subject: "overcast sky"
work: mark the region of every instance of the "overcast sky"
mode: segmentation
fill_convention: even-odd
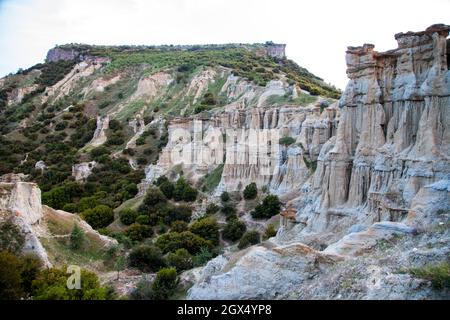
[[[43,61],[48,50],[57,44],[72,43],[105,44],[194,44],[239,42],[250,43],[271,41],[287,44],[287,56],[328,82],[344,89],[346,82],[345,50],[347,46],[373,42],[379,52],[397,47],[393,35],[398,32],[419,31],[435,23],[450,23],[450,0],[380,0],[376,1],[350,0],[330,1],[322,0],[307,1],[283,0],[0,0],[0,77]]]

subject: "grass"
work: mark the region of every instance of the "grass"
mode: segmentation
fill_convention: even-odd
[[[222,174],[224,166],[224,164],[219,164],[215,169],[205,176],[202,185],[202,190],[206,192],[212,192],[218,185],[221,179]]]
[[[117,119],[121,120],[125,120],[132,117],[146,105],[145,101],[141,99],[137,99],[139,100],[132,101],[129,105],[125,107],[118,113],[117,118]]]
[[[431,282],[433,288],[437,290],[441,290],[450,288],[450,262],[444,262],[437,265],[427,265],[420,268],[414,268],[408,269],[408,273],[415,277],[427,280]]]

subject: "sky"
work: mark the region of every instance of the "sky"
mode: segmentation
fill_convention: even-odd
[[[435,23],[450,23],[450,0],[370,0],[316,0],[312,1],[278,0],[0,0],[0,77],[43,61],[48,50],[58,44],[81,43],[105,45],[138,44],[152,45],[167,44],[248,43],[253,43],[270,41],[287,44],[286,53],[288,57],[318,76],[342,89],[347,84],[345,57],[346,46],[356,46],[371,42],[379,52],[398,47],[393,35],[399,32],[420,31]]]

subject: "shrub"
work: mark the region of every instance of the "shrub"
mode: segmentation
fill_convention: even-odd
[[[264,237],[262,237],[266,240],[272,237],[276,236],[277,232],[273,224],[269,224],[266,228],[265,230]]]
[[[206,217],[196,221],[190,226],[189,231],[205,239],[210,241],[215,246],[219,244],[219,227],[217,222],[214,218],[210,217]]]
[[[220,198],[221,196],[221,201],[224,202],[226,202],[230,200],[230,197],[228,192],[224,191],[224,193],[223,191],[221,195]]]
[[[243,192],[244,199],[248,200],[253,199],[255,199],[257,195],[257,188],[256,183],[253,182],[246,186]]]
[[[15,255],[10,252],[6,251],[0,251],[0,300],[17,300],[23,297],[24,292],[21,286],[21,282],[20,267],[21,267],[20,260]]]
[[[85,235],[83,231],[78,225],[79,224],[75,223],[71,233],[70,236],[70,248],[73,250],[79,250],[83,245],[85,241]]]
[[[159,188],[164,195],[165,195],[167,199],[171,199],[172,198],[174,193],[175,187],[173,183],[169,181],[165,181],[159,185]]]
[[[166,265],[164,258],[160,249],[154,246],[148,245],[142,245],[137,247],[136,247],[130,252],[129,257],[129,265],[138,269],[144,272],[155,272]]]
[[[291,137],[284,137],[279,139],[279,144],[286,146],[288,146],[294,143],[295,143],[295,139]]]
[[[95,273],[82,269],[81,272],[81,288],[77,290],[72,290],[67,287],[67,281],[70,276],[65,269],[51,268],[42,271],[32,283],[32,291],[33,299],[38,300],[103,300],[112,298],[111,293],[108,289],[101,286]]]
[[[120,221],[125,225],[130,225],[134,223],[135,222],[138,215],[138,214],[135,210],[129,209],[125,209],[120,212]]]
[[[223,230],[222,233],[223,238],[234,242],[241,238],[244,233],[246,230],[246,226],[244,223],[237,219],[232,219],[234,220],[229,221]]]
[[[242,237],[239,242],[238,247],[239,249],[243,249],[251,245],[254,245],[260,242],[260,236],[259,232],[253,230],[251,231],[247,231]]]
[[[105,205],[99,205],[92,209],[88,209],[82,212],[81,216],[92,228],[97,229],[102,228],[107,226],[114,221],[114,217],[113,210],[109,207]]]
[[[214,257],[214,254],[207,248],[201,248],[200,252],[195,255],[193,259],[194,266],[197,267],[202,266],[205,264]]]
[[[233,205],[229,204],[226,204],[222,206],[221,211],[226,217],[233,216],[231,215],[236,215],[236,209]]]
[[[189,231],[179,233],[177,232],[170,232],[162,235],[157,238],[156,244],[164,253],[176,251],[178,249],[182,248],[186,249],[189,253],[194,254],[198,253],[202,247],[211,248],[212,244],[208,241],[197,235],[196,235]]]
[[[214,203],[211,203],[207,206],[206,211],[206,215],[212,215],[218,212],[220,208],[219,206]]]
[[[64,121],[57,123],[55,127],[56,132],[57,131],[61,131],[67,128],[68,124],[68,122],[67,121]]]
[[[138,224],[145,225],[149,225],[151,224],[151,220],[149,216],[147,215],[139,215],[136,219],[136,223]]]
[[[182,177],[180,178],[179,178],[175,185],[174,191],[173,193],[173,197],[175,201],[182,201],[191,202],[196,200],[198,192],[195,188],[191,187],[186,180]]]
[[[20,228],[16,225],[10,220],[7,220],[0,225],[0,251],[8,251],[14,254],[20,253],[22,249],[25,242],[25,236]]]
[[[104,155],[108,155],[109,154],[109,150],[105,147],[104,146],[100,146],[100,147],[95,148],[91,150],[90,154],[91,158],[95,160]]]
[[[152,300],[153,298],[152,282],[147,279],[144,276],[137,284],[135,289],[130,293],[130,298],[133,300]]]
[[[182,221],[189,222],[191,218],[192,214],[192,209],[190,206],[182,204],[183,205],[172,205],[167,207],[167,210],[164,217],[164,221],[168,224],[171,224],[171,222],[176,221]]]
[[[175,251],[176,252],[169,253],[168,258],[167,256],[168,265],[174,267],[179,272],[193,268],[193,259],[192,257],[186,249],[182,248]]]
[[[256,207],[251,213],[252,217],[255,218],[269,218],[279,213],[281,209],[281,203],[276,195],[269,195],[264,198],[263,202]]]
[[[171,227],[171,231],[175,232],[179,232],[180,233],[188,230],[188,223],[184,221],[180,221],[178,220],[173,222],[172,221]]]
[[[125,235],[129,238],[134,241],[141,241],[152,236],[153,235],[153,231],[151,227],[146,225],[142,225],[137,223],[134,223],[127,228],[125,232]]]
[[[147,206],[153,206],[157,205],[161,203],[166,203],[167,199],[161,191],[157,188],[149,188],[144,199],[143,204]]]
[[[446,262],[436,265],[428,265],[421,268],[415,268],[409,269],[409,273],[415,277],[425,279],[431,282],[433,288],[437,290],[441,290],[450,288],[450,263]]]
[[[153,299],[158,300],[164,300],[168,299],[173,295],[178,284],[178,280],[177,273],[175,268],[162,268],[157,274],[152,286],[153,295]]]

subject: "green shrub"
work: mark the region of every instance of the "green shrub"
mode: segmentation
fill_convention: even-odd
[[[147,279],[147,278],[143,277],[137,284],[135,289],[130,293],[130,298],[133,300],[152,300],[153,298],[152,282]]]
[[[182,248],[186,249],[189,253],[194,254],[198,253],[202,247],[208,248],[212,248],[211,242],[206,240],[199,236],[194,234],[189,231],[179,233],[177,232],[170,232],[162,235],[157,238],[156,244],[164,253],[176,251],[178,249]]]
[[[216,213],[220,210],[220,207],[214,203],[211,203],[207,206],[206,211],[206,215],[212,215]]]
[[[294,143],[295,143],[295,139],[291,137],[283,137],[279,139],[279,144],[286,146],[288,146]]]
[[[175,268],[162,268],[157,274],[152,286],[153,295],[153,299],[158,300],[165,300],[170,298],[174,293],[177,287],[178,283],[178,279],[177,272]]]
[[[138,215],[138,214],[139,213],[134,210],[130,209],[125,209],[120,212],[120,221],[125,225],[130,225],[134,223],[135,222]]]
[[[221,201],[224,202],[228,202],[230,199],[229,193],[225,191],[224,192],[223,191],[221,195],[220,198],[221,196]]]
[[[198,253],[194,256],[193,261],[195,267],[199,267],[204,265],[210,260],[213,258],[214,258],[214,254],[207,248],[201,248],[199,253]]]
[[[180,205],[173,205],[167,206],[166,212],[164,218],[165,223],[170,224],[175,221],[182,221],[189,222],[191,218],[192,214],[192,209],[191,207],[187,205],[182,204]]]
[[[167,256],[168,265],[175,268],[179,272],[193,268],[193,259],[191,255],[187,250],[182,248],[183,249],[179,249],[174,252],[169,253],[168,258]]]
[[[171,223],[171,231],[175,232],[179,232],[180,233],[188,230],[188,223],[184,221],[180,221],[178,220]]]
[[[139,223],[134,223],[127,228],[125,232],[125,235],[129,238],[134,241],[141,241],[147,238],[150,238],[153,234],[153,230],[150,226],[138,224]]]
[[[198,192],[195,188],[191,187],[186,180],[182,177],[180,178],[179,178],[175,185],[175,187],[173,193],[173,197],[175,201],[182,201],[191,202],[196,200]]]
[[[264,198],[263,202],[256,207],[251,213],[252,217],[255,218],[269,218],[280,213],[281,207],[281,203],[276,195],[269,195]]]
[[[24,291],[21,285],[21,279],[20,270],[21,264],[19,258],[10,252],[6,251],[0,251],[0,300],[17,300],[21,299],[24,295]]]
[[[251,231],[247,231],[242,237],[239,242],[238,247],[239,249],[243,249],[251,245],[256,245],[254,244],[260,243],[260,236],[259,232],[253,230]]]
[[[270,224],[266,227],[264,235],[263,237],[265,241],[266,240],[272,237],[276,236],[277,232],[273,224]]]
[[[139,215],[136,219],[136,223],[138,224],[145,225],[149,225],[151,224],[151,220],[149,216],[147,215]]]
[[[85,235],[83,231],[78,225],[79,224],[75,223],[71,233],[70,236],[70,246],[72,250],[78,250],[82,248],[86,239],[85,240]]]
[[[253,199],[255,199],[257,195],[257,188],[256,183],[253,182],[246,186],[243,192],[244,199],[248,200]]]
[[[227,217],[234,215],[236,215],[236,209],[233,205],[229,204],[224,204],[221,209],[221,213],[222,213]]]
[[[434,289],[439,290],[450,289],[450,263],[446,262],[442,263],[437,265],[427,265],[423,267],[419,268],[412,268],[408,270],[411,275],[415,277],[425,279],[431,282]]]
[[[175,187],[173,183],[169,181],[166,181],[160,184],[159,183],[159,188],[163,194],[164,194],[167,199],[172,199],[174,193]]]
[[[94,208],[85,210],[81,214],[82,217],[92,228],[97,229],[105,227],[112,223],[114,219],[114,215],[113,210],[109,207],[105,205],[99,205]]]
[[[223,238],[232,241],[236,241],[242,237],[246,230],[246,225],[238,219],[234,219],[230,221],[229,221],[223,230],[222,233]]]
[[[206,217],[196,221],[190,226],[189,231],[205,239],[210,241],[215,246],[219,244],[219,238],[220,236],[218,223],[214,218],[210,217]]]
[[[147,206],[155,206],[162,203],[166,203],[167,199],[161,191],[157,188],[149,188],[143,201],[143,204]]]
[[[144,272],[157,272],[158,270],[166,265],[166,263],[162,253],[159,248],[149,245],[141,245],[136,247],[130,252],[129,257],[129,265],[138,269]]]

